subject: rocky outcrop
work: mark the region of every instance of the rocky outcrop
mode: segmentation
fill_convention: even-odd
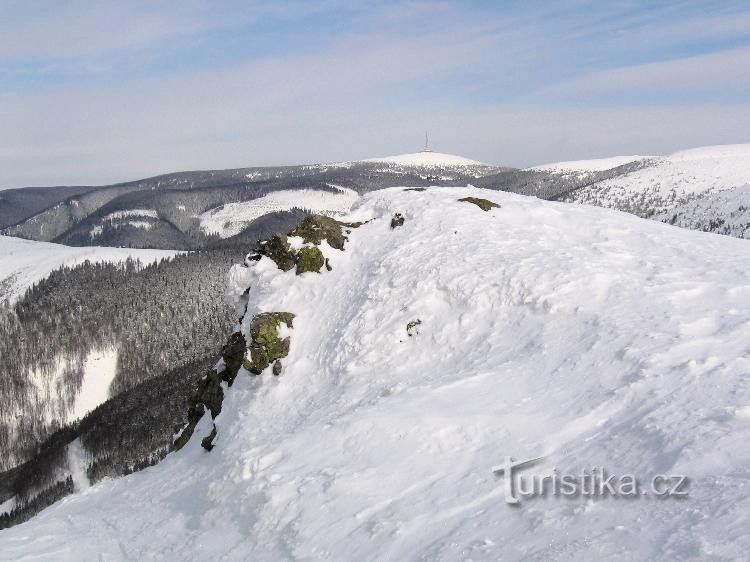
[[[480,198],[472,197],[466,197],[458,200],[458,201],[471,203],[477,206],[481,209],[486,212],[493,208],[500,208],[500,205],[489,200]]]

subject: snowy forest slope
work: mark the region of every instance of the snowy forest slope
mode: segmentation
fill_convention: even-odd
[[[199,446],[212,427],[207,413],[187,446],[158,465],[121,479],[102,482],[53,506],[28,523],[0,532],[0,550],[7,559],[71,560],[92,558],[363,559],[629,559],[741,558],[750,546],[746,528],[750,499],[745,469],[750,461],[750,389],[747,383],[750,324],[750,250],[745,241],[688,231],[594,207],[566,205],[500,192],[461,187],[411,191],[396,188],[365,195],[349,218],[367,223],[352,229],[343,251],[320,245],[333,270],[314,273],[281,272],[268,257],[233,269],[228,293],[246,314],[241,328],[249,338],[254,314],[279,310],[296,315],[281,376],[240,374],[225,395],[212,452]],[[553,467],[573,473],[595,466],[646,478],[658,473],[687,474],[691,480],[688,500],[530,497],[517,509],[504,504],[501,480],[491,470],[506,456],[546,459],[534,470],[549,474]],[[481,197],[502,205],[485,212],[464,197]],[[404,217],[403,226],[390,226],[396,212]]]
[[[148,250],[101,247],[87,247],[75,248],[62,245],[27,240],[6,236],[0,236],[0,303],[9,303],[20,297],[27,288],[44,278],[52,271],[63,266],[73,266],[88,261],[92,263],[103,262],[119,263],[129,259],[138,260],[144,265],[174,256],[176,252],[165,250]]]

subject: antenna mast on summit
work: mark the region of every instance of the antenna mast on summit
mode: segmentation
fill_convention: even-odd
[[[425,131],[425,141],[424,152],[431,152],[431,149],[429,148],[428,139],[428,133],[429,132]]]

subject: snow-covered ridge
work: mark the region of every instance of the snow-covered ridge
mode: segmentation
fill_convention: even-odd
[[[476,166],[488,166],[488,164],[466,158],[461,156],[429,151],[420,151],[422,152],[411,153],[378,158],[374,158],[362,160],[359,162],[388,163],[405,166],[426,167]]]
[[[618,156],[605,158],[584,160],[559,162],[535,166],[527,169],[532,170],[564,173],[591,172],[604,171],[630,163],[655,158],[651,156],[642,156],[634,155],[632,156]]]
[[[335,192],[310,189],[276,191],[259,198],[243,202],[225,204],[220,207],[204,212],[199,216],[201,229],[208,234],[217,234],[224,239],[238,234],[254,220],[269,213],[299,209],[315,213],[335,216],[347,213],[359,196],[356,192],[350,189],[338,186],[330,186],[336,188]]]
[[[236,296],[250,285],[246,315],[281,310],[296,315],[282,376],[240,374],[226,392],[211,453],[199,446],[211,423],[202,425],[187,445],[156,466],[115,481],[105,481],[46,510],[26,524],[0,532],[0,550],[5,558],[76,560],[96,558],[415,560],[596,559],[609,555],[628,560],[741,559],[750,547],[745,521],[750,505],[745,468],[750,464],[750,431],[747,345],[750,322],[750,251],[745,241],[694,232],[590,206],[573,206],[489,190],[438,187],[423,191],[385,190],[365,194],[345,220],[368,222],[350,230],[344,251],[320,245],[333,270],[314,273],[281,272],[268,257],[232,270]],[[530,470],[541,476],[557,471],[576,475],[597,465],[614,474],[635,474],[647,483],[656,474],[685,474],[691,479],[688,500],[529,497],[516,509],[504,504],[503,481],[491,471],[506,456],[545,459]],[[458,198],[482,197],[502,205],[487,212]],[[390,228],[395,212],[404,215],[404,225]],[[418,319],[420,330],[409,335],[406,325]]]
[[[565,199],[570,202],[585,203],[627,211],[642,216],[684,225],[690,224],[697,225],[719,220],[718,229],[711,227],[707,229],[717,232],[726,232],[723,223],[743,213],[743,209],[733,205],[736,198],[715,195],[720,192],[735,189],[750,184],[750,144],[705,147],[676,152],[668,156],[651,158],[643,161],[643,166],[603,179],[593,178],[594,182],[570,192]],[[690,205],[691,201],[709,197],[712,201]],[[733,227],[727,231],[734,235],[742,230]],[[725,208],[719,207],[723,201],[731,206]],[[559,164],[546,167],[551,170]]]
[[[99,247],[73,247],[51,243],[31,241],[14,237],[0,236],[0,302],[11,302],[20,297],[29,286],[43,279],[53,271],[65,265],[70,266],[80,264],[87,260],[93,262],[122,262],[129,258],[138,259],[145,264],[171,257],[180,252],[164,250],[153,250]]]

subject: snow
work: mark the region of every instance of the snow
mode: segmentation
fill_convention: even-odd
[[[365,194],[346,219],[372,221],[352,230],[344,252],[321,245],[334,270],[296,275],[281,272],[265,257],[249,268],[233,267],[227,294],[235,303],[250,285],[247,319],[259,311],[295,312],[290,351],[280,377],[239,375],[224,397],[215,449],[204,452],[199,442],[212,428],[207,414],[188,445],[155,466],[120,479],[104,481],[49,508],[25,524],[0,532],[3,559],[66,560],[107,559],[345,560],[650,559],[743,559],[750,545],[749,419],[750,251],[747,241],[686,230],[597,207],[562,204],[495,191],[437,187],[421,192],[391,189]],[[517,508],[505,504],[502,479],[491,472],[507,456],[545,459],[528,471],[576,473],[600,465],[615,474],[633,473],[647,482],[658,473],[690,476],[688,499],[527,497]],[[503,205],[486,213],[459,197],[483,197]],[[420,333],[408,337],[406,323],[420,319]],[[395,211],[407,219],[399,229],[388,226]]]
[[[665,157],[655,158],[652,164],[635,171],[598,182],[575,191],[571,200],[626,210],[634,209],[644,216],[668,212],[675,206],[717,191],[735,188],[750,184],[750,144],[704,147],[678,152]]]
[[[75,400],[69,420],[79,419],[104,402],[109,398],[109,389],[116,375],[118,354],[117,349],[110,348],[103,350],[92,350],[86,360],[83,366],[84,373],[80,391]]]
[[[734,188],[708,192],[697,198],[675,205],[667,211],[653,218],[685,228],[715,232],[741,238],[750,239],[750,184]]]
[[[630,163],[642,160],[647,160],[653,158],[652,156],[643,156],[633,155],[631,156],[618,156],[605,158],[573,161],[560,162],[535,166],[528,169],[532,170],[565,173],[589,172],[604,171]]]
[[[155,210],[149,209],[132,209],[130,210],[117,211],[106,215],[103,220],[111,220],[109,221],[124,219],[122,218],[143,217],[153,218],[155,219],[159,218],[158,214]]]
[[[12,512],[11,511],[15,508],[16,504],[16,500],[15,496],[5,501],[0,504],[0,515]]]
[[[91,485],[86,470],[87,463],[90,463],[90,459],[81,443],[80,438],[77,438],[67,446],[67,453],[68,467],[73,480],[75,492],[81,492],[87,490]]]
[[[102,247],[72,247],[52,243],[40,242],[5,236],[0,236],[0,302],[13,302],[22,295],[28,287],[48,276],[51,272],[63,266],[73,266],[87,261],[94,262],[108,262],[119,263],[131,258],[140,260],[144,265],[172,257],[179,252],[164,250],[154,250]]]
[[[460,156],[430,151],[422,151],[422,152],[403,154],[392,156],[362,160],[361,162],[388,163],[406,166],[425,167],[479,166],[487,166],[487,164]]]
[[[199,216],[201,229],[208,234],[217,234],[224,239],[238,234],[254,220],[264,215],[274,212],[301,209],[320,214],[339,215],[347,212],[359,197],[355,191],[344,187],[332,186],[338,191],[332,192],[310,189],[276,191],[259,198],[243,202],[225,204],[221,207],[205,212]]]

